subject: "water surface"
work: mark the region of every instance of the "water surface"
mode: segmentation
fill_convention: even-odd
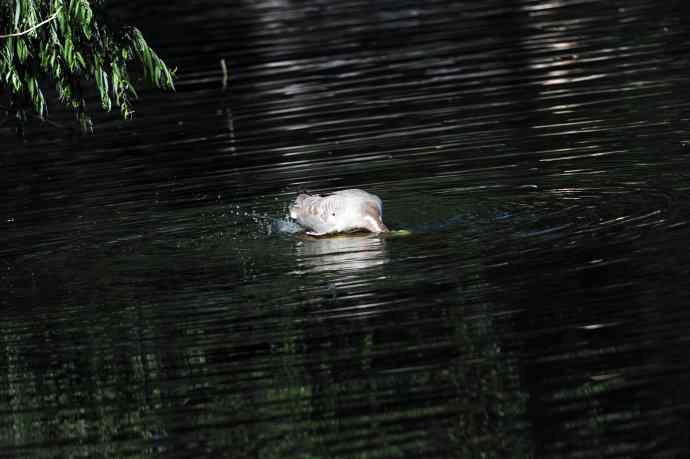
[[[0,358],[0,457],[357,457],[685,457],[688,453],[689,314],[688,191],[690,168],[688,25],[686,2],[513,1],[439,2],[385,1],[140,2],[131,10],[116,10],[116,17],[137,24],[179,76],[176,95],[143,90],[133,122],[119,122],[114,115],[97,116],[95,136],[79,137],[51,127],[32,126],[23,141],[2,130],[0,157],[7,196],[2,202]],[[412,232],[406,237],[365,236],[311,240],[294,235],[286,216],[288,203],[301,191],[324,192],[361,187],[382,197],[386,225]],[[229,82],[224,91],[220,60],[228,62]],[[54,108],[55,119],[67,125],[70,116]]]

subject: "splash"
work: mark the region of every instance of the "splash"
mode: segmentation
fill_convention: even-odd
[[[273,219],[269,228],[269,234],[285,234],[292,235],[304,231],[304,229],[298,224],[287,216],[281,218],[275,218]]]
[[[291,235],[305,230],[287,215],[280,217],[266,213],[260,213],[253,211],[242,210],[239,205],[230,209],[229,214],[234,217],[243,228],[245,232],[256,235]]]

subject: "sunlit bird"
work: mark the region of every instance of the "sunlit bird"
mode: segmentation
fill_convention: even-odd
[[[378,233],[389,231],[382,219],[382,200],[377,196],[359,189],[349,189],[335,192],[326,196],[303,194],[298,195],[295,201],[289,208],[290,217],[296,220],[299,224],[307,229],[307,234],[313,236],[322,236],[328,234],[360,230],[367,230],[371,232]]]

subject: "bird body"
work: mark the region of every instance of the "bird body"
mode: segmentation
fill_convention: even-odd
[[[327,196],[300,194],[289,208],[290,216],[307,229],[307,234],[314,236],[321,236],[332,233],[337,233],[358,230],[366,230],[377,233],[389,231],[382,221],[382,203],[379,197],[365,191],[357,189],[348,189],[335,192]]]

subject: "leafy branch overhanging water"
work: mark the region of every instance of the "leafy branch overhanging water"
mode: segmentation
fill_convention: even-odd
[[[92,129],[87,89],[95,82],[101,107],[108,112],[116,105],[126,120],[134,114],[133,101],[137,96],[129,69],[130,64],[136,62],[143,67],[145,80],[161,89],[174,90],[174,74],[150,47],[139,30],[132,26],[114,27],[107,23],[104,14],[105,0],[0,0],[0,93],[8,104],[5,108],[8,116],[14,118],[21,128],[30,116],[37,116],[43,120],[49,115],[45,94],[52,83],[60,101],[73,110],[84,131]]]

